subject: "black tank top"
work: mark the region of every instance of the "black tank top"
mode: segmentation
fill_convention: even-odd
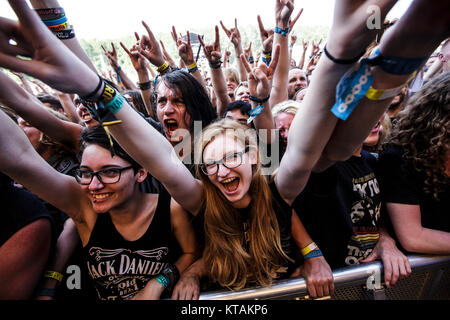
[[[136,241],[128,241],[116,230],[109,213],[99,214],[88,243],[83,249],[89,275],[93,282],[100,300],[114,300],[128,299],[132,297],[145,286],[147,282],[160,273],[169,264],[169,244],[171,236],[170,205],[170,196],[164,188],[159,193],[157,207],[152,221],[144,235]]]

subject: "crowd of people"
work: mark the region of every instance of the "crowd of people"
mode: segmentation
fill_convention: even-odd
[[[302,41],[303,52],[297,63],[291,49],[298,39],[293,30],[303,10],[294,7],[294,0],[274,0],[274,29],[266,29],[258,15],[258,25],[262,51],[253,56],[251,45],[243,47],[237,21],[231,29],[219,24],[235,50],[236,64],[230,64],[231,52],[220,47],[220,27],[215,25],[214,40],[197,37],[209,66],[203,69],[192,49],[190,32],[183,37],[172,27],[172,35],[180,57],[172,58],[143,20],[144,35],[135,34],[136,44],[128,48],[120,42],[137,74],[129,75],[118,64],[116,45],[103,49],[112,71],[97,70],[80,45],[65,10],[54,0],[8,1],[19,19],[15,21],[0,17],[0,66],[10,71],[0,71],[0,195],[4,207],[0,233],[0,299],[82,299],[103,300],[198,299],[201,292],[218,289],[237,290],[254,286],[271,286],[276,280],[300,276],[306,279],[309,295],[314,298],[334,295],[333,269],[380,260],[383,264],[385,285],[390,287],[411,274],[408,253],[450,254],[450,38],[450,3],[415,0],[401,18],[375,29],[367,27],[368,5],[379,5],[382,22],[396,1],[336,1],[334,16],[326,43]],[[69,264],[80,266],[82,287],[70,291],[65,284]]]

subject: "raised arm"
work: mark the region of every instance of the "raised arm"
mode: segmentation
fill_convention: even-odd
[[[137,90],[137,89],[134,83],[130,79],[123,69],[121,67],[118,62],[118,58],[116,49],[114,43],[111,42],[112,50],[106,50],[102,44],[102,48],[113,70],[115,71],[117,80],[119,86],[123,87],[127,90]]]
[[[215,41],[206,45],[200,37],[200,35],[198,38],[203,49],[205,56],[209,63],[212,83],[215,94],[217,98],[217,112],[220,118],[225,114],[226,107],[231,101],[231,100],[227,93],[227,88],[225,78],[222,71],[221,65],[222,63],[221,58],[222,56],[220,47],[219,30],[217,26],[215,28]]]
[[[335,102],[336,85],[341,78],[358,59],[362,53],[375,36],[375,31],[367,28],[366,23],[368,16],[367,7],[375,3],[381,7],[382,19],[394,4],[396,0],[372,1],[357,1],[343,0],[336,3],[333,22],[326,47],[331,56],[336,57],[333,61],[324,54],[320,59],[304,100],[292,123],[289,134],[287,150],[280,164],[279,170],[275,179],[280,193],[285,199],[293,201],[303,189],[311,172],[316,166],[326,145],[330,139],[339,119],[330,110]],[[357,126],[363,126],[366,124],[358,123]]]
[[[291,15],[294,9],[294,5],[292,0],[275,0],[275,20],[276,24],[274,38],[274,46],[279,45],[280,47],[280,56],[279,63],[273,78],[270,104],[273,106],[280,102],[284,101],[288,99],[288,74],[290,66],[290,55],[288,45],[288,36],[298,18],[300,17],[303,9],[301,9],[294,20],[290,21]]]
[[[46,110],[41,102],[32,95],[24,90],[14,81],[5,74],[0,71],[0,81],[2,84],[0,87],[0,103],[16,111],[19,116],[51,138],[63,144],[69,149],[76,153],[78,150],[79,139],[82,129],[81,125],[72,122],[64,121],[56,117]]]
[[[138,42],[129,49],[120,41],[120,45],[129,57],[133,66],[137,73],[139,82],[138,85],[147,111],[151,118],[156,120],[156,116],[151,105],[152,84],[150,79],[149,72],[146,66],[146,60],[144,56],[140,53],[138,48],[140,39],[137,33],[134,34]]]
[[[65,29],[56,29],[59,31],[54,33],[61,41],[67,47],[82,61],[92,70],[97,73],[96,69],[84,50],[81,46],[78,40],[71,24],[67,23]],[[57,0],[30,0],[32,7],[38,11],[40,16],[42,20],[49,20],[51,21],[61,16],[61,14],[54,16],[51,11],[45,10],[46,9],[61,8],[61,6]],[[41,11],[38,9],[45,9]]]
[[[1,42],[0,65],[22,72],[26,72],[63,91],[76,93],[83,97],[89,96],[93,99],[98,99],[101,95],[104,103],[110,102],[117,106],[123,107],[114,115],[123,122],[110,128],[115,137],[125,148],[127,152],[157,179],[162,182],[177,202],[192,213],[197,213],[201,205],[202,199],[202,187],[199,181],[195,179],[179,159],[169,142],[126,103],[124,98],[118,93],[111,95],[114,90],[106,86],[104,82],[99,80],[98,76],[59,42],[41,22],[38,17],[28,6],[25,0],[11,0],[10,5],[19,17],[20,25],[7,21],[11,29],[1,29],[2,34],[7,41]],[[24,186],[31,186],[30,190],[38,195],[45,193],[45,199],[70,215],[79,203],[72,204],[63,197],[51,198],[60,193],[77,195],[80,188],[73,178],[68,177],[54,178],[50,184],[52,188],[42,188],[42,183],[35,187],[38,179],[33,179],[33,175],[26,171],[18,169],[17,159],[21,159],[23,163],[19,163],[20,167],[34,169],[45,167],[39,171],[43,176],[47,174],[54,177],[53,169],[41,160],[34,151],[23,133],[13,135],[17,141],[11,139],[7,140],[8,130],[21,130],[10,121],[4,121],[10,125],[2,131],[0,148],[5,151],[1,159],[3,171],[15,178],[20,182],[25,180]],[[14,56],[24,47],[28,48],[24,53],[35,58],[31,60],[24,60]],[[11,45],[8,40],[15,34],[17,45]],[[16,146],[22,145],[28,146],[22,150],[16,150]],[[110,100],[115,97],[118,101]],[[20,34],[20,41],[16,36]],[[6,47],[7,53],[2,49]],[[71,193],[68,189],[74,189]],[[2,19],[0,23],[6,21]]]
[[[419,69],[438,46],[450,33],[450,2],[430,2],[422,0],[415,0],[401,19],[392,26],[383,36],[379,47],[380,57],[386,57],[379,64],[375,64],[370,70],[373,78],[373,82],[367,94],[362,98],[346,121],[339,121],[333,135],[324,151],[325,161],[341,160],[349,157],[370,132],[390,104],[395,95],[399,92],[414,72]],[[394,59],[400,68],[389,64]],[[374,93],[370,96],[370,92],[375,92],[384,96],[378,96]],[[390,91],[394,91],[393,95],[386,95]]]
[[[222,21],[220,21],[222,28],[230,40],[233,45],[235,49],[236,58],[236,62],[238,66],[240,77],[240,81],[247,81],[247,74],[245,68],[240,62],[240,58],[239,58],[243,51],[240,32],[237,25],[237,19],[235,19],[235,27],[230,29],[226,28]]]
[[[182,60],[186,66],[188,72],[192,74],[204,87],[206,87],[205,82],[202,76],[195,60],[191,44],[190,37],[190,33],[191,32],[187,31],[186,36],[186,42],[180,37],[177,36],[176,30],[174,26],[172,28],[172,36],[177,46],[179,55]]]

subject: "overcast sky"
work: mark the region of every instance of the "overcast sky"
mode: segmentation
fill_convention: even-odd
[[[212,0],[166,0],[162,1],[146,0],[59,0],[60,5],[65,8],[69,20],[74,26],[77,36],[81,39],[112,39],[130,35],[135,31],[144,32],[141,20],[146,21],[154,33],[170,31],[173,24],[180,32],[188,29],[193,32],[198,28],[211,27],[222,20],[226,26],[232,26],[236,17],[239,25],[257,25],[256,17],[258,13],[267,27],[272,27],[274,22],[273,12],[274,0],[226,0],[222,1]],[[331,25],[334,4],[334,0],[297,1],[295,3],[295,15],[302,6],[304,11],[297,25]],[[399,0],[388,16],[389,19],[398,18],[403,14],[412,0]],[[0,11],[2,16],[16,19],[6,0],[0,0]]]

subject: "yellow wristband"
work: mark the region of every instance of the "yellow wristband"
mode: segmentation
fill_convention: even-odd
[[[187,67],[188,70],[193,69],[198,66],[197,65],[197,64],[194,60],[194,63],[193,63]]]
[[[60,273],[55,271],[48,270],[44,272],[44,277],[49,278],[51,278],[57,280],[59,282],[61,282],[63,278],[63,274]]]
[[[166,60],[161,66],[157,68],[157,72],[162,72],[166,70],[169,66],[169,64]]]
[[[371,100],[383,100],[395,97],[402,90],[403,86],[402,84],[402,86],[392,89],[375,89],[371,86],[366,93],[365,97]]]
[[[313,242],[311,243],[307,246],[301,249],[301,252],[303,256],[305,256],[312,251],[318,248],[317,244],[314,243],[316,242]]]

